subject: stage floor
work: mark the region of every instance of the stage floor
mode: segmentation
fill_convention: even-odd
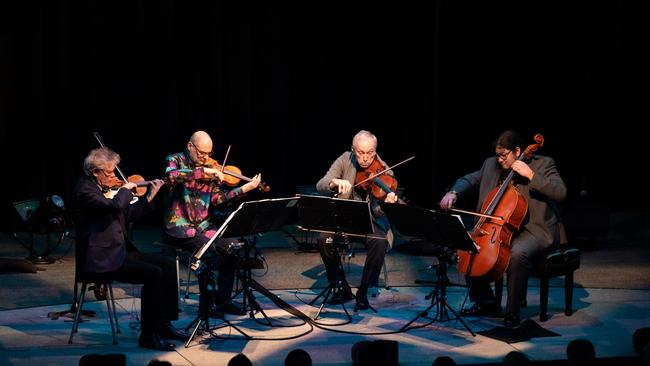
[[[319,308],[307,304],[325,287],[324,272],[317,253],[298,251],[294,241],[284,233],[278,233],[267,241],[260,241],[268,266],[266,270],[255,270],[253,279],[271,291],[269,296],[254,290],[254,296],[274,327],[266,325],[245,316],[228,316],[231,325],[224,325],[214,318],[212,326],[221,326],[210,334],[197,335],[187,349],[179,341],[174,352],[158,352],[138,347],[139,287],[115,283],[121,332],[118,336],[119,345],[113,345],[105,305],[89,295],[83,308],[97,311],[96,316],[81,324],[72,344],[67,343],[72,323],[66,316],[52,321],[47,313],[69,309],[72,292],[72,250],[63,243],[53,254],[57,263],[42,266],[45,270],[34,274],[10,273],[2,275],[0,323],[0,365],[77,365],[80,356],[91,353],[121,353],[126,355],[128,365],[145,365],[152,359],[168,360],[174,365],[226,365],[231,356],[243,352],[257,365],[282,365],[285,356],[292,349],[303,348],[311,354],[315,365],[350,365],[352,344],[364,340],[394,340],[398,342],[400,365],[429,365],[437,356],[446,355],[455,359],[458,364],[497,363],[510,351],[520,350],[534,360],[564,360],[566,346],[572,339],[585,338],[594,343],[598,357],[616,357],[633,356],[632,335],[636,329],[650,326],[650,290],[643,278],[630,277],[629,286],[590,286],[590,279],[603,265],[596,251],[583,251],[583,266],[576,274],[572,316],[564,316],[564,294],[561,280],[552,281],[549,298],[549,321],[539,322],[539,289],[534,281],[530,282],[527,308],[522,310],[522,317],[533,321],[541,327],[538,333],[548,331],[558,334],[510,343],[479,334],[501,325],[501,318],[464,318],[475,336],[458,320],[429,323],[431,318],[421,317],[413,324],[423,327],[399,331],[430,305],[431,285],[414,285],[416,278],[435,278],[430,265],[435,262],[432,258],[406,256],[393,252],[387,254],[390,289],[382,288],[370,301],[377,311],[352,312],[353,302],[345,304],[352,317],[350,324],[334,325],[345,320],[341,305],[326,305],[318,320],[312,320]],[[176,327],[185,327],[195,318],[197,309],[196,280],[192,277],[189,299],[185,301]],[[459,310],[465,296],[464,287],[452,285],[447,288],[447,302],[452,309]],[[364,250],[358,250],[348,266],[350,282],[355,286],[364,258]],[[3,238],[1,256],[24,257],[24,249],[8,238]],[[295,316],[276,305],[284,301],[310,320]],[[146,242],[157,233],[156,229],[150,232],[136,232],[137,242]],[[629,254],[647,264],[647,249],[635,247],[637,252]],[[453,285],[461,278],[451,267],[449,276]],[[622,277],[629,266],[620,262]],[[427,315],[435,318],[436,306]],[[254,318],[264,319],[258,311]],[[256,338],[246,340],[243,334]],[[148,250],[158,249],[142,245]]]

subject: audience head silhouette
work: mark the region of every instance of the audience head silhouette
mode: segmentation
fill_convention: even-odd
[[[569,342],[566,351],[569,366],[592,365],[596,357],[596,353],[593,345],[591,341],[584,339],[576,339]]]
[[[526,366],[532,364],[530,359],[523,353],[519,351],[512,351],[503,358],[502,363],[503,366]]]
[[[644,348],[650,343],[650,326],[645,328],[641,328],[636,330],[633,334],[633,346],[636,353],[640,355],[644,352]]]
[[[456,363],[451,357],[447,356],[439,356],[433,361],[432,366],[453,366],[457,365]]]
[[[248,357],[241,353],[239,353],[231,358],[227,365],[228,366],[252,366],[252,363]]]
[[[288,353],[285,359],[284,364],[286,366],[312,366],[312,360],[308,352],[303,349],[294,349]]]
[[[172,366],[172,365],[169,361],[154,359],[153,359],[146,365],[149,366]]]

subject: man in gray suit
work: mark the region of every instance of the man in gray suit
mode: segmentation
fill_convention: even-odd
[[[511,182],[526,200],[528,204],[528,210],[519,230],[514,232],[510,245],[511,251],[508,272],[508,292],[504,325],[508,327],[516,327],[520,322],[520,307],[525,298],[528,278],[532,267],[543,253],[563,239],[564,235],[556,205],[566,197],[566,187],[552,158],[534,154],[528,159],[520,158],[524,152],[524,141],[516,131],[508,130],[499,135],[494,143],[496,156],[487,158],[480,170],[466,175],[457,180],[450,191],[446,193],[440,202],[441,208],[450,210],[459,197],[474,191],[478,191],[477,211],[480,211],[489,193],[500,184],[512,170],[515,174]],[[501,312],[501,304],[497,304],[489,282],[481,277],[467,277],[470,288],[470,299],[475,302],[472,307],[463,311],[464,315],[495,315]]]
[[[384,262],[386,250],[390,244],[386,238],[390,230],[390,224],[377,203],[378,199],[369,194],[369,190],[364,189],[360,186],[354,187],[357,172],[369,167],[377,159],[384,166],[388,166],[377,156],[377,137],[368,131],[361,130],[353,138],[351,151],[347,151],[340,155],[332,164],[325,175],[318,181],[316,187],[319,192],[326,195],[337,194],[339,198],[355,200],[369,200],[371,204],[375,234],[365,240],[365,246],[368,250],[360,284],[356,294],[356,309],[365,310],[370,307],[367,297],[368,288],[377,284],[378,278]],[[343,286],[343,292],[340,299],[333,300],[344,302],[352,298],[350,287],[345,278],[345,274],[339,265],[340,261],[334,248],[334,241],[325,235],[319,239],[319,248],[329,282],[341,282]],[[383,200],[390,203],[396,203],[398,198],[394,192],[389,192]],[[385,174],[394,175],[390,169]]]

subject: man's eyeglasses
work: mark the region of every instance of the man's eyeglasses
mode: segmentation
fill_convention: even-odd
[[[208,156],[208,157],[212,156],[213,152],[213,151],[206,152],[199,149],[198,149],[196,145],[190,141],[189,143],[190,143],[195,150],[197,154],[197,155],[202,156]]]
[[[508,156],[512,151],[511,150],[507,150],[500,153],[496,153],[496,157],[497,159],[506,160]]]

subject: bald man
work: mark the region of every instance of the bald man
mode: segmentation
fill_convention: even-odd
[[[241,199],[246,193],[258,187],[262,178],[258,173],[250,182],[230,190],[225,190],[222,184],[223,178],[221,170],[211,165],[213,143],[209,134],[203,131],[196,131],[191,136],[184,151],[167,156],[165,173],[172,186],[167,202],[163,239],[167,244],[182,248],[187,251],[194,252],[205,244],[216,234],[217,228],[211,220],[210,214],[215,207],[230,201]],[[208,270],[198,273],[200,296],[200,311],[207,311],[217,317],[222,316],[221,312],[239,315],[245,313],[230,301],[235,275],[234,258],[227,254],[229,245],[238,240],[235,238],[223,238],[213,242],[212,249],[203,257],[208,261],[219,263],[219,274],[216,284],[212,277],[212,271]]]

